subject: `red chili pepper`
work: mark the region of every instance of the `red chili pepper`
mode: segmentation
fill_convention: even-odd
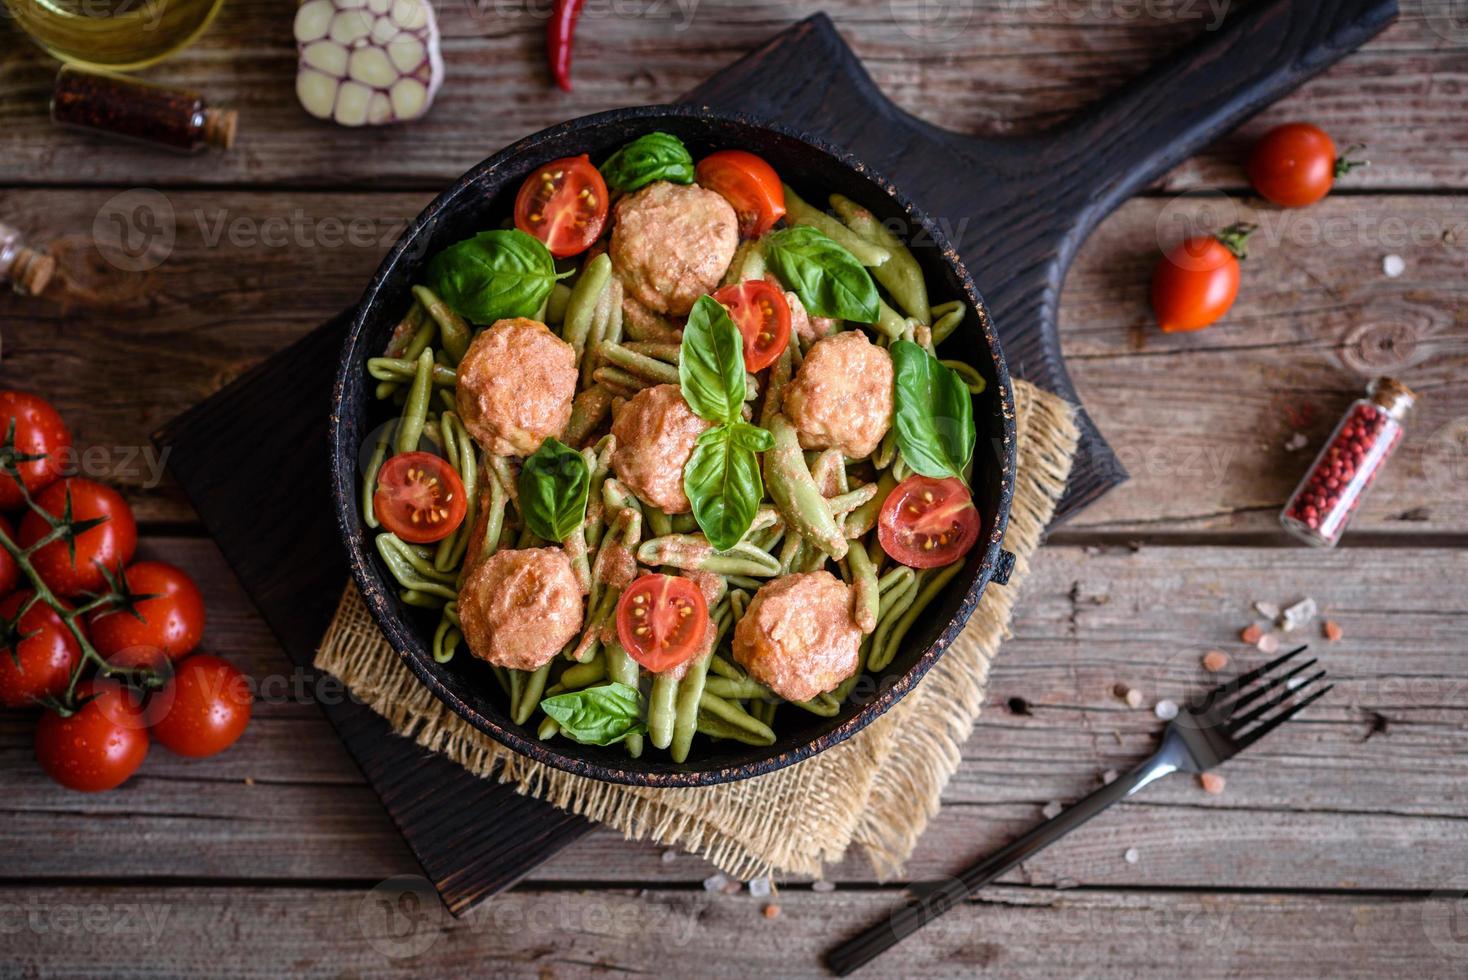
[[[547,48],[551,71],[556,84],[563,90],[569,92],[572,88],[570,76],[572,52],[576,25],[585,0],[554,0],[552,15],[547,27]]]

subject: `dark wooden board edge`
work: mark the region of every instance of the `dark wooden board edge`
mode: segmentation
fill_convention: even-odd
[[[392,732],[385,720],[312,670],[314,652],[333,615],[348,573],[328,494],[326,426],[333,378],[349,317],[344,313],[257,366],[156,432],[153,440],[168,451],[168,465],[243,587],[297,669],[307,672],[303,690],[311,691],[450,910],[457,915],[507,887],[592,828],[589,822],[492,780],[482,778]]]

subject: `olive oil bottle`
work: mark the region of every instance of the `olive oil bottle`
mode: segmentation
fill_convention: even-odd
[[[211,23],[223,0],[3,0],[16,24],[46,50],[61,60],[84,66],[120,70],[141,68],[163,59],[193,41]]]

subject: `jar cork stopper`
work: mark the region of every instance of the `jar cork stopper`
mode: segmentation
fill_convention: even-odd
[[[205,109],[204,114],[204,139],[207,144],[222,150],[229,150],[234,144],[238,123],[238,114],[236,110]]]
[[[54,257],[23,246],[16,253],[11,268],[10,275],[14,286],[19,292],[33,296],[41,294],[49,284],[56,270],[56,261]]]
[[[1399,421],[1403,420],[1415,404],[1416,396],[1413,391],[1397,379],[1385,376],[1376,379],[1369,385],[1368,392],[1371,401]]]

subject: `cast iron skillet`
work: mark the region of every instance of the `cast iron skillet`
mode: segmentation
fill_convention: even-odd
[[[1006,580],[1013,557],[1000,550],[1015,484],[1015,420],[1010,380],[998,340],[978,291],[942,232],[891,185],[851,156],[782,128],[689,106],[651,106],[610,111],[575,119],[520,140],[469,171],[427,207],[402,236],[379,267],[355,314],[336,380],[330,424],[332,490],[353,576],[367,605],[391,645],[435,695],[477,729],[530,758],[575,774],[613,782],[661,787],[717,784],[767,773],[814,755],[858,732],[907,693],[961,631],[990,579]],[[621,747],[582,746],[561,738],[541,743],[532,728],[515,725],[507,715],[505,698],[486,665],[463,652],[447,665],[435,662],[428,648],[437,615],[406,606],[398,599],[398,587],[378,557],[359,512],[361,468],[379,428],[397,413],[374,398],[364,362],[380,353],[411,302],[410,290],[428,259],[445,247],[503,222],[525,176],[551,159],[586,153],[597,163],[629,140],[653,130],[672,132],[686,143],[696,159],[718,148],[744,148],[763,156],[807,201],[820,202],[836,191],[866,206],[908,240],[925,271],[935,302],[962,297],[970,307],[970,316],[939,353],[971,362],[988,381],[987,390],[974,401],[977,442],[972,490],[985,529],[965,568],[908,634],[904,648],[878,680],[861,682],[839,715],[825,719],[793,708],[780,712],[775,745],[756,747],[698,739],[687,763],[675,764],[650,746],[641,759],[629,759]]]

